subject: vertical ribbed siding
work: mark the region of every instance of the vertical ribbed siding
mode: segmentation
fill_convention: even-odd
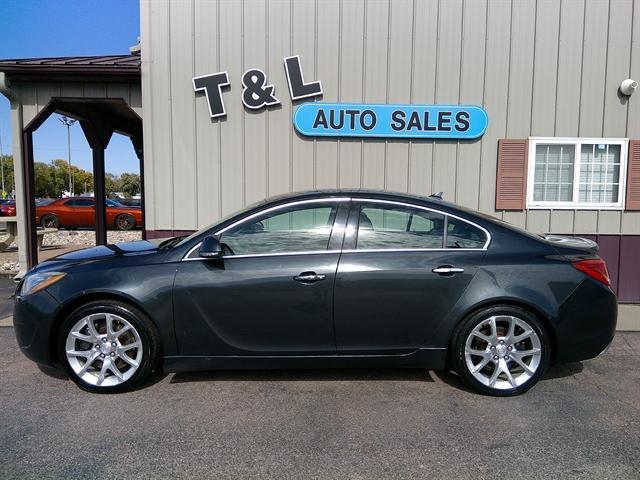
[[[640,77],[640,1],[624,0],[573,1],[499,0],[395,0],[391,1],[337,0],[306,1],[288,0],[154,0],[141,0],[145,146],[149,229],[194,229],[261,197],[300,189],[359,186],[400,190],[424,194],[444,189],[446,199],[496,215],[497,139],[536,136],[571,136],[586,135],[640,139],[640,102],[620,102],[616,86],[623,77]],[[322,80],[325,102],[409,102],[419,104],[440,102],[484,105],[489,115],[489,128],[482,139],[457,142],[312,139],[300,137],[291,126],[295,107],[288,95],[282,60],[289,54],[300,54],[306,80]],[[556,231],[597,234],[640,233],[640,211],[498,211],[504,219],[534,231]],[[240,100],[240,76],[249,66],[264,69],[282,104],[265,112],[246,112]],[[208,118],[204,97],[189,91],[191,77],[228,69],[232,87],[223,94],[228,117],[213,121]]]
[[[496,210],[524,210],[526,203],[527,167],[528,141],[525,139],[501,139],[498,143],[498,156],[497,175],[496,198]]]

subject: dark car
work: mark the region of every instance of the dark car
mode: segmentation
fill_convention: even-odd
[[[482,393],[502,396],[523,393],[539,380],[549,362],[573,362],[595,357],[608,347],[615,333],[617,305],[604,262],[596,255],[597,244],[580,238],[536,236],[497,220],[433,198],[359,190],[304,193],[276,198],[256,205],[188,237],[153,242],[143,241],[96,247],[69,253],[42,263],[26,274],[17,289],[14,314],[15,333],[23,353],[38,363],[60,365],[79,386],[90,391],[120,391],[141,385],[158,366],[169,372],[212,369],[296,367],[412,367],[455,370],[472,387]]]

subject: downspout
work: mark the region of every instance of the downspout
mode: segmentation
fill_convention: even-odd
[[[20,265],[20,271],[13,280],[18,280],[22,278],[28,269],[27,250],[28,234],[25,219],[26,206],[25,202],[24,193],[23,149],[22,136],[23,117],[22,106],[19,96],[11,89],[11,85],[6,73],[0,71],[0,93],[6,97],[9,101],[12,112],[12,134],[14,174],[14,185],[16,196],[16,215],[18,220],[17,224],[18,236],[16,240],[18,247],[18,261]]]

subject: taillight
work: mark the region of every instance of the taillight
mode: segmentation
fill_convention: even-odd
[[[585,260],[575,261],[571,264],[576,268],[592,278],[608,286],[611,285],[609,274],[604,260],[600,259],[589,259]]]

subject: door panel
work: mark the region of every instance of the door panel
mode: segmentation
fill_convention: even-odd
[[[174,305],[176,330],[181,354],[198,355],[230,355],[315,354],[335,353],[335,344],[332,315],[333,301],[333,286],[339,253],[318,254],[245,258],[228,257],[223,260],[200,260],[180,262],[174,289]],[[306,271],[326,277],[313,283],[302,283],[293,279]]]
[[[354,353],[366,351],[388,353],[412,351],[421,347],[443,347],[430,344],[430,335],[447,316],[475,274],[485,252],[459,251],[379,252],[344,252],[340,260],[336,281],[334,310],[337,348],[339,353]],[[446,265],[464,269],[461,273],[445,276],[434,273],[432,269]]]

